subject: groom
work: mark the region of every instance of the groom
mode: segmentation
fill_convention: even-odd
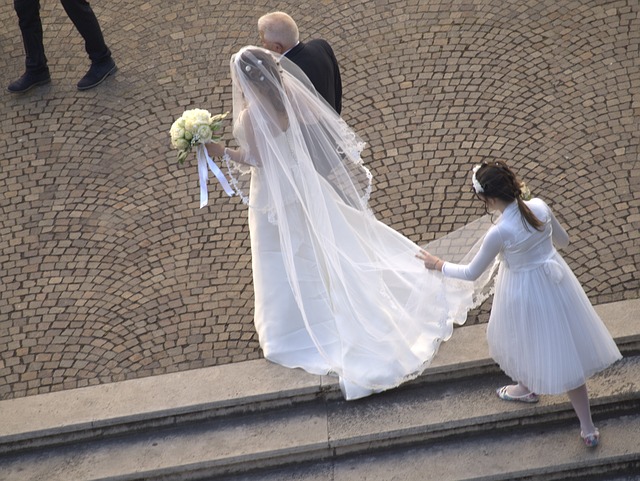
[[[318,92],[333,108],[339,115],[341,111],[342,87],[339,67],[333,51],[328,42],[322,39],[314,39],[305,43],[300,42],[298,28],[294,20],[287,14],[283,12],[273,12],[260,17],[258,21],[258,29],[262,45],[264,48],[285,56],[299,67],[307,76]]]

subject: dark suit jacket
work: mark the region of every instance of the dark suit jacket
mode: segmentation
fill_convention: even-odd
[[[340,72],[338,64],[333,51],[329,43],[321,39],[316,39],[305,43],[301,42],[284,55],[297,65],[307,76],[318,92],[334,109],[339,115],[341,111],[342,87]]]

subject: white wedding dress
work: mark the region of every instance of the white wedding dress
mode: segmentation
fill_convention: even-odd
[[[270,213],[251,208],[249,212],[255,303],[254,321],[265,357],[281,365],[318,374],[332,373],[338,375],[346,399],[353,399],[393,387],[420,374],[428,365],[436,353],[441,342],[451,336],[454,322],[464,323],[467,308],[473,305],[470,286],[462,289],[452,284],[446,285],[441,275],[427,270],[415,256],[420,248],[408,239],[369,215],[346,205],[325,179],[319,178],[317,198],[324,198],[323,212],[318,209],[315,216],[325,216],[328,221],[320,231],[308,225],[321,219],[310,217],[301,204],[292,198],[285,208],[288,226],[286,239],[277,221],[270,217]],[[267,205],[269,188],[262,168],[255,167],[251,179],[251,204]],[[300,166],[292,166],[293,179],[301,180]],[[275,141],[286,143],[287,133]],[[279,185],[282,190],[291,190],[292,186]]]
[[[464,323],[467,310],[479,302],[477,285],[467,281],[445,280],[441,274],[426,270],[416,256],[420,247],[377,220],[367,205],[372,178],[359,156],[364,144],[316,93],[294,66],[257,47],[245,47],[231,59],[234,105],[234,133],[243,160],[227,161],[232,186],[248,206],[255,302],[255,324],[265,357],[284,366],[303,369],[312,373],[337,375],[346,399],[354,399],[390,388],[419,375],[430,363],[442,341],[451,337],[454,323]],[[464,242],[452,249],[466,255],[474,244]],[[465,240],[477,240],[477,231]]]

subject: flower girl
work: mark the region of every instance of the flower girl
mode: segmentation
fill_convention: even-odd
[[[585,379],[620,359],[621,355],[613,339],[591,305],[579,282],[553,245],[564,247],[569,243],[568,235],[542,199],[523,200],[524,185],[503,161],[495,161],[475,167],[472,174],[473,189],[489,210],[499,210],[502,214],[497,224],[488,231],[478,253],[468,265],[446,262],[423,250],[417,254],[427,269],[441,270],[444,276],[474,281],[500,254],[500,265],[487,333],[490,355],[517,384],[498,388],[497,395],[503,400],[533,403],[538,401],[538,394],[560,394],[566,392],[580,421],[580,435],[585,445],[592,448],[598,445],[600,435],[592,420]]]

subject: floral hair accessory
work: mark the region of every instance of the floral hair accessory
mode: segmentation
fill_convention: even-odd
[[[527,185],[523,182],[521,182],[520,185],[520,198],[524,200],[531,200],[532,196],[531,192]]]
[[[480,169],[481,165],[477,165],[473,167],[472,181],[474,190],[476,194],[479,194],[484,192],[484,190],[482,186],[476,177],[476,172]]]

